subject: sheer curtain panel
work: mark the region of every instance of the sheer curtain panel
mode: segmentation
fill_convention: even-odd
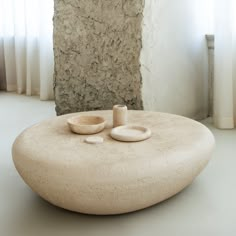
[[[40,100],[48,100],[53,99],[53,42],[52,38],[53,24],[52,20],[53,16],[53,0],[0,0],[0,89],[4,89],[8,91],[16,91],[19,93],[26,93],[26,95],[40,95]]]
[[[226,129],[230,129],[235,127],[236,115],[236,33],[236,17],[235,13],[236,9],[236,0],[215,0],[215,60],[214,83],[214,110],[213,114],[214,122],[216,127]]]

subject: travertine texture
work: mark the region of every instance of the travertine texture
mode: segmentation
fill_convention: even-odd
[[[113,140],[109,135],[112,125],[112,111],[98,111],[83,114],[103,116],[107,121],[107,128],[98,135],[104,139],[104,143],[97,145],[85,144],[86,135],[78,135],[71,133],[66,123],[67,118],[76,114],[60,116],[33,126],[22,133],[15,141],[12,152],[15,165],[18,171],[26,183],[37,193],[42,197],[53,204],[74,211],[93,214],[118,214],[138,210],[155,204],[176,194],[192,182],[209,161],[214,145],[214,138],[210,131],[202,124],[184,117],[162,113],[138,111],[129,111],[129,120],[130,124],[144,125],[152,130],[152,137],[142,142],[126,143]]]
[[[141,91],[141,79],[139,58],[141,47],[141,31],[142,13],[144,5],[144,0],[114,0],[110,1],[106,0],[55,0],[54,31],[55,78],[55,96],[57,113],[61,114],[78,111],[104,109],[111,109],[114,104],[126,104],[129,108],[138,109],[142,109]]]

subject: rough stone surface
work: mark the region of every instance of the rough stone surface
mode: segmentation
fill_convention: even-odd
[[[54,46],[55,68],[54,74],[55,82],[55,92],[56,108],[57,114],[63,114],[78,111],[106,109],[111,109],[114,104],[126,104],[129,109],[142,109],[141,88],[141,79],[139,58],[142,45],[141,39],[142,35],[141,29],[142,13],[144,6],[144,0],[55,0],[54,29]]]
[[[129,111],[129,122],[135,124],[147,127],[152,130],[152,137],[144,141],[129,143],[115,141],[110,136],[112,125],[112,111],[93,111],[82,114],[103,116],[107,122],[106,128],[98,135],[105,140],[101,145],[91,145],[84,142],[88,135],[77,135],[71,132],[65,121],[76,113],[57,117],[38,124],[24,131],[15,141],[12,150],[13,158],[16,168],[26,183],[37,193],[42,197],[53,204],[69,210],[85,213],[96,214],[118,214],[138,210],[152,205],[171,197],[191,183],[209,161],[214,145],[214,138],[210,131],[202,124],[184,117],[164,113],[137,111]]]

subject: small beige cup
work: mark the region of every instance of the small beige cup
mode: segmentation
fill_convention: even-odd
[[[115,127],[125,125],[127,124],[128,117],[127,116],[127,106],[123,105],[114,105],[113,108],[113,127]]]

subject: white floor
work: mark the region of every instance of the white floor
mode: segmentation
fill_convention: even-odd
[[[26,186],[16,171],[11,158],[11,146],[16,136],[25,128],[43,119],[55,116],[54,102],[41,102],[37,98],[7,93],[0,92],[0,236],[39,236],[43,235],[58,236],[83,236],[104,236],[108,235],[117,236],[147,236],[151,235],[172,236],[236,236],[236,130],[229,130],[224,131],[213,128],[209,121],[204,122],[212,131],[215,136],[217,146],[212,160],[207,167],[194,182],[194,183],[177,195],[168,200],[147,209],[133,213],[115,216],[93,216],[78,214],[57,208],[49,204],[40,198]]]

